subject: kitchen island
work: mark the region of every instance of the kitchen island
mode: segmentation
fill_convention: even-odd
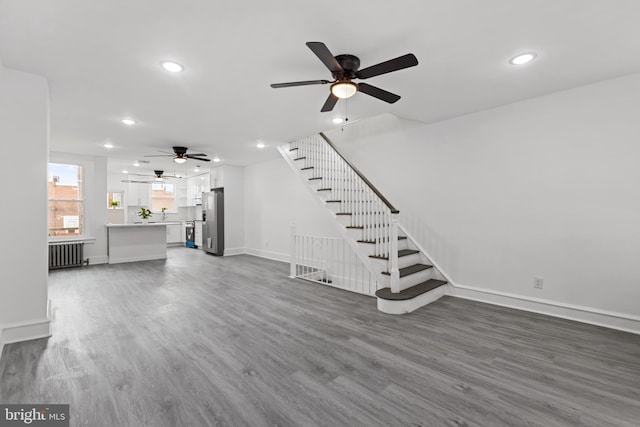
[[[107,241],[109,264],[162,259],[167,259],[167,233],[166,226],[174,223],[162,222],[163,223],[118,224],[107,224]]]

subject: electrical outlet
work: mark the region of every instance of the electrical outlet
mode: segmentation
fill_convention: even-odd
[[[543,285],[544,279],[540,277],[534,277],[534,288],[539,289],[543,289]]]

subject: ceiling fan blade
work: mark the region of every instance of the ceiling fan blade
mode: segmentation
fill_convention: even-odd
[[[312,80],[310,81],[303,81],[293,82],[281,83],[271,84],[270,86],[273,88],[278,88],[289,87],[300,86],[309,85],[326,84],[331,83],[330,81],[326,80]]]
[[[392,93],[371,85],[364,83],[359,83],[358,86],[359,91],[389,103],[394,103],[398,101],[401,97],[398,95]]]
[[[150,181],[132,180],[121,180],[121,182],[126,183],[138,183],[147,184],[151,184],[158,181]]]
[[[329,50],[324,43],[320,42],[307,42],[306,44],[312,51],[323,63],[332,73],[340,73],[344,71],[342,67],[335,58],[333,54]]]
[[[408,54],[362,69],[356,73],[356,77],[360,79],[365,79],[414,66],[418,65],[418,61],[414,54]]]
[[[332,94],[334,93],[330,93],[329,97],[328,97],[323,106],[321,110],[321,112],[327,112],[332,111],[336,104],[339,98],[334,95]]]
[[[185,155],[187,156],[191,156],[189,157],[198,156],[208,156],[208,154],[204,153],[189,153],[187,154]]]
[[[192,156],[194,155],[185,155],[187,158],[201,161],[210,162],[211,160],[212,159],[197,157]]]

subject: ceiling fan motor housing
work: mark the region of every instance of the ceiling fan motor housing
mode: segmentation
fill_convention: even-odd
[[[349,54],[342,54],[335,56],[336,61],[340,64],[343,69],[343,72],[333,73],[332,74],[335,79],[339,81],[355,79],[356,73],[359,68],[360,64],[359,58],[353,55]]]

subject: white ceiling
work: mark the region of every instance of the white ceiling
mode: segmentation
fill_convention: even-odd
[[[420,66],[373,78],[367,82],[403,96],[393,106],[360,93],[347,102],[350,121],[386,113],[426,122],[433,122],[556,91],[640,71],[640,0],[429,0],[308,1],[292,0],[218,2],[207,0],[176,1],[172,0],[0,0],[0,54],[5,66],[45,76],[49,80],[51,95],[51,150],[109,156],[112,167],[120,168],[145,155],[180,144],[221,158],[228,164],[245,165],[277,156],[274,145],[333,127],[329,119],[345,113],[342,100],[333,113],[319,113],[329,89],[327,85],[272,89],[269,83],[332,78],[324,66],[304,44],[308,41],[323,41],[335,55],[347,52],[361,57],[361,68],[408,53],[416,54]],[[507,63],[512,56],[527,51],[538,52],[537,60],[518,68]],[[173,60],[185,65],[185,72],[173,75],[158,66],[161,60]],[[172,162],[152,159],[150,167],[173,171]],[[119,121],[128,116],[139,122],[130,128]],[[257,138],[266,141],[266,150],[254,148]],[[116,147],[108,153],[102,145],[109,139]]]

